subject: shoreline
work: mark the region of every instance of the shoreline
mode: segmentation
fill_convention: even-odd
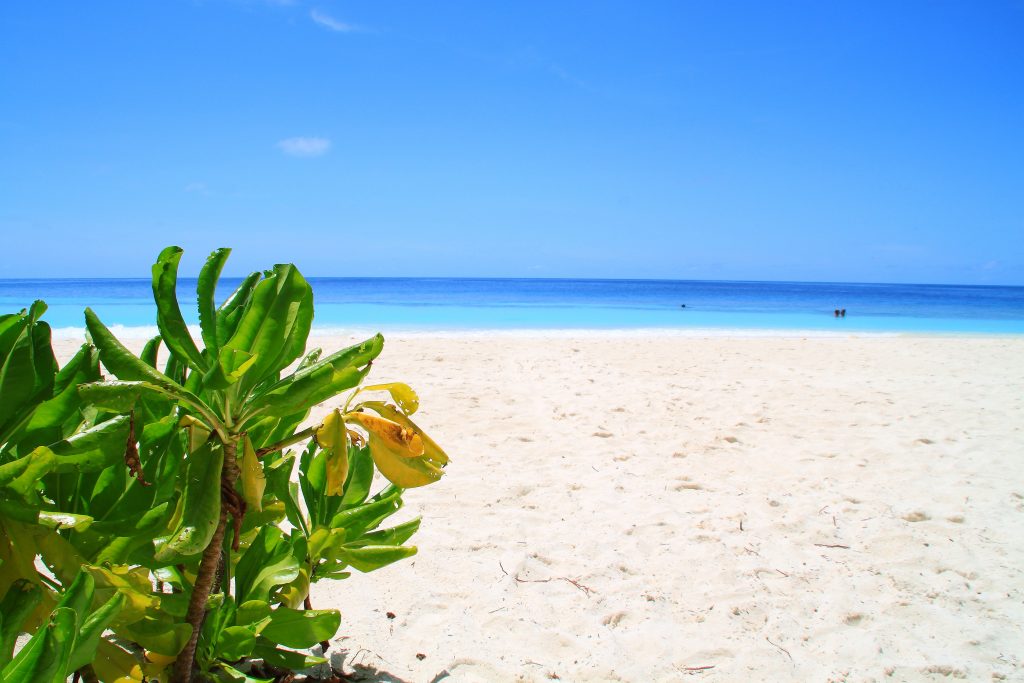
[[[314,325],[309,338],[337,338],[364,339],[379,333],[389,339],[479,339],[483,338],[518,339],[547,339],[696,338],[722,338],[726,339],[771,338],[789,339],[800,338],[840,339],[877,338],[967,338],[1024,339],[1024,332],[896,330],[839,330],[731,327],[679,328],[482,328],[397,329],[361,327],[318,327]],[[113,324],[108,327],[116,337],[124,339],[147,340],[159,334],[157,326],[128,326]],[[54,340],[84,340],[85,327],[56,327],[50,331]],[[193,338],[200,339],[200,333],[198,326],[188,325]]]

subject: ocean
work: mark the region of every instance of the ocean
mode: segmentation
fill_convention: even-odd
[[[315,298],[315,327],[324,331],[397,331],[420,332],[494,330],[664,329],[693,332],[722,330],[899,333],[903,332],[1024,334],[1024,287],[940,285],[715,281],[548,279],[402,278],[310,278]],[[50,306],[43,320],[68,335],[83,329],[83,309],[90,305],[107,324],[143,334],[153,331],[155,316],[149,279],[37,279],[33,280],[0,280],[0,312],[14,312],[41,298]],[[179,297],[186,320],[196,324],[195,279],[179,279]],[[240,279],[224,278],[217,293],[222,299],[237,285]],[[836,308],[847,310],[845,318],[834,318]]]

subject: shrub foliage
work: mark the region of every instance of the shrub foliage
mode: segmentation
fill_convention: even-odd
[[[214,296],[229,249],[212,253],[196,284],[201,343],[192,338],[176,298],[179,247],[162,251],[152,269],[159,334],[136,356],[117,339],[93,311],[86,309],[87,342],[63,368],[57,368],[42,302],[0,321],[0,681],[62,681],[73,672],[101,682],[218,680],[256,682],[248,663],[262,659],[262,671],[302,669],[324,661],[305,650],[336,635],[341,620],[336,609],[313,610],[308,595],[312,582],[376,570],[417,552],[406,543],[419,527],[419,519],[381,528],[402,506],[403,491],[441,478],[448,456],[410,419],[419,406],[416,394],[406,384],[362,384],[384,344],[381,335],[330,354],[305,350],[314,314],[312,287],[291,264],[251,274],[220,304]],[[309,424],[310,409],[329,400],[336,405],[321,422]],[[21,632],[33,635],[15,654],[15,641]]]

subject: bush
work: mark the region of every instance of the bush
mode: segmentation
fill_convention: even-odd
[[[22,580],[39,587],[47,599],[24,631],[43,623],[82,570],[95,588],[80,618],[110,604],[115,595],[124,599],[108,623],[115,637],[99,639],[90,666],[99,680],[193,680],[194,676],[246,681],[244,662],[259,657],[271,668],[302,669],[323,660],[298,651],[334,636],[341,620],[337,610],[312,610],[307,593],[312,582],[378,569],[417,552],[404,544],[418,528],[419,520],[380,530],[381,524],[401,507],[404,489],[438,481],[448,458],[410,418],[419,405],[415,393],[405,384],[360,386],[383,347],[381,335],[325,356],[305,348],[313,317],[312,289],[293,265],[249,275],[220,306],[213,295],[229,250],[214,251],[201,271],[197,288],[202,347],[190,336],[175,295],[180,248],[165,248],[152,269],[159,333],[136,357],[117,340],[90,309],[85,311],[89,343],[58,373],[40,303],[21,315],[0,318],[0,434],[5,440],[0,452],[0,593]],[[312,407],[348,391],[347,399],[320,423],[300,430]],[[156,368],[161,344],[168,350],[162,372]],[[373,493],[375,471],[390,483]],[[49,572],[39,572],[32,563],[38,553]],[[100,378],[99,362],[115,379]],[[302,445],[301,458],[286,449]]]

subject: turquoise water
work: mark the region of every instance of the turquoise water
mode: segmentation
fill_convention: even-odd
[[[322,329],[370,329],[414,331],[553,329],[727,329],[886,332],[1004,333],[1024,335],[1024,287],[986,287],[980,286],[701,281],[392,278],[311,278],[316,298],[316,326]],[[50,280],[0,280],[0,311],[16,311],[39,297],[51,306],[44,318],[55,328],[82,328],[84,307],[91,306],[109,326],[152,327],[155,314],[149,280],[122,279]],[[195,323],[194,280],[181,279],[179,295],[187,321]],[[224,279],[218,295],[225,297],[239,280]],[[833,310],[845,307],[847,317],[835,319]]]

